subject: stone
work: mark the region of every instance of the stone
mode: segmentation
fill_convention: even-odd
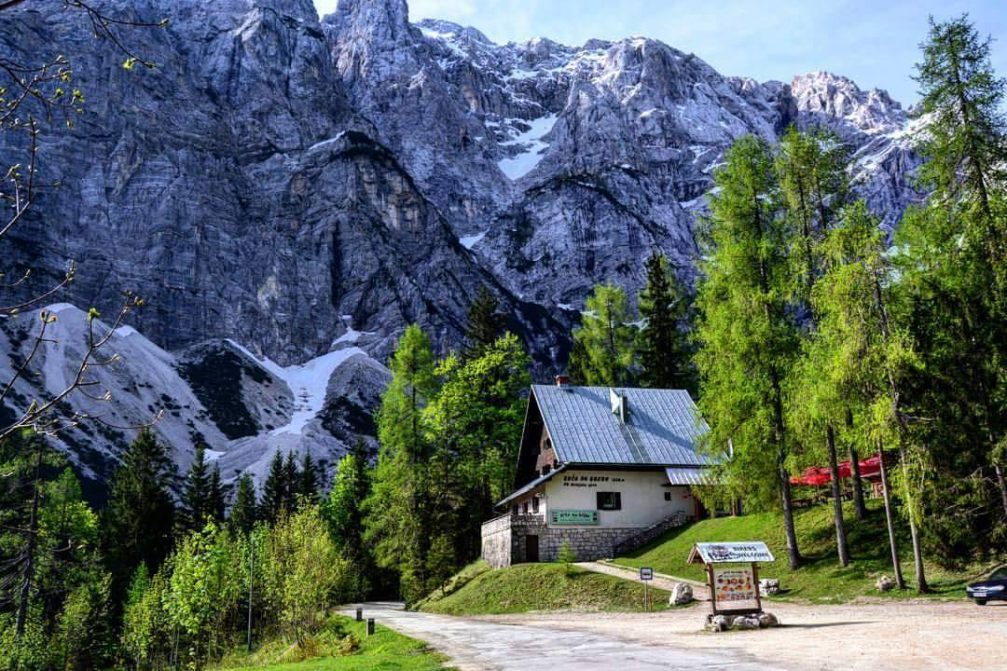
[[[877,580],[875,584],[877,590],[883,592],[889,591],[896,586],[896,582],[891,578],[886,575],[881,575]]]
[[[779,593],[780,589],[780,582],[778,579],[768,578],[759,579],[759,590],[762,595],[773,595]]]
[[[705,628],[709,631],[720,632],[726,631],[731,625],[729,618],[723,615],[715,615],[717,616],[707,617]]]
[[[743,615],[741,616],[735,616],[731,622],[731,628],[735,630],[752,630],[760,628],[760,622],[759,617]]]
[[[687,604],[694,600],[693,587],[686,583],[676,583],[672,590],[669,600],[669,605],[677,606]]]
[[[779,622],[778,618],[773,614],[769,612],[761,612],[757,617],[760,628],[768,628],[778,626]]]

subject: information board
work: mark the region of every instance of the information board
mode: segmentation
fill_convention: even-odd
[[[750,611],[759,609],[760,605],[758,599],[757,584],[752,567],[721,567],[713,566],[712,571],[712,579],[714,606],[717,612],[740,611]]]
[[[554,525],[597,525],[599,522],[597,510],[568,510],[559,509],[550,511],[550,523]]]

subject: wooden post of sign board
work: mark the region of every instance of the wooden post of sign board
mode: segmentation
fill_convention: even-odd
[[[756,601],[758,612],[762,614],[761,597],[761,593],[758,574],[758,566],[756,562],[752,562],[753,579],[756,597]]]
[[[712,612],[714,616],[718,615],[717,601],[716,596],[716,589],[713,572],[713,564],[706,564],[708,583],[710,589]]]

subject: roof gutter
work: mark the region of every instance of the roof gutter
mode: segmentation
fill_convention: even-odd
[[[568,465],[564,463],[559,466],[547,474],[542,476],[518,489],[494,505],[494,509],[498,509],[504,507],[514,500],[535,489],[566,469]]]

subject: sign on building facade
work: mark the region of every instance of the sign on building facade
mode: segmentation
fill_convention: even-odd
[[[550,523],[554,525],[599,525],[598,511],[594,510],[568,510],[559,509],[550,511]]]

